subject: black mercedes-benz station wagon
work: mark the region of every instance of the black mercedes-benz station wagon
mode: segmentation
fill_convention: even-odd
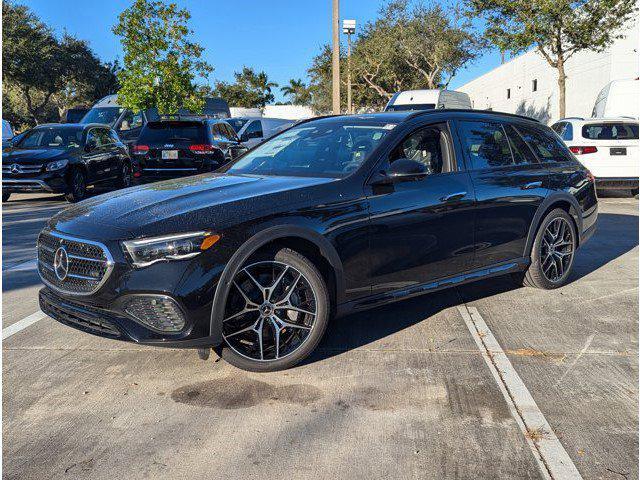
[[[101,336],[149,345],[198,348],[203,357],[213,348],[229,362],[246,370],[265,371],[292,367],[311,353],[319,342],[331,317],[496,275],[511,274],[523,284],[549,289],[563,285],[569,278],[577,248],[589,238],[596,228],[597,204],[593,176],[570,153],[556,134],[536,121],[519,116],[480,111],[436,110],[317,118],[295,125],[215,172],[136,187],[99,196],[74,205],[53,217],[38,239],[39,272],[46,286],[40,291],[41,310],[62,323]]]

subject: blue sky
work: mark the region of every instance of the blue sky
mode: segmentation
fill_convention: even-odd
[[[314,55],[318,53],[323,44],[330,42],[331,0],[189,0],[177,0],[178,4],[188,8],[192,13],[191,25],[196,40],[205,47],[205,58],[215,69],[209,80],[231,80],[234,72],[246,65],[266,72],[272,80],[281,85],[286,84],[290,78],[306,78],[306,71]],[[100,58],[107,61],[123,57],[118,38],[111,33],[111,26],[116,23],[118,14],[131,3],[127,0],[16,0],[31,7],[36,14],[59,33],[65,31],[87,41]],[[361,25],[374,18],[383,0],[341,0],[341,18],[353,18]],[[498,65],[501,61],[497,52],[489,52],[458,74],[449,87],[455,88]],[[278,89],[276,99],[281,101],[282,97]],[[344,36],[341,41],[347,42]]]

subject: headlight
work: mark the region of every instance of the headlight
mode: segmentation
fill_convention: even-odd
[[[67,158],[62,160],[60,160],[49,163],[46,167],[46,171],[50,171],[59,170],[67,166],[68,162]]]
[[[194,257],[215,244],[220,238],[220,236],[212,233],[203,231],[204,232],[195,232],[132,240],[122,242],[123,247],[128,254],[133,264],[137,267],[144,267],[160,261],[164,261],[188,259]]]

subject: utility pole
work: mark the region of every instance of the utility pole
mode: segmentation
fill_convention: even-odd
[[[332,24],[333,44],[332,67],[332,106],[334,114],[339,115],[340,113],[340,61],[339,57],[340,53],[339,22],[339,0],[333,0]]]
[[[347,113],[353,113],[352,100],[351,72],[351,35],[355,33],[356,20],[343,20],[343,33],[347,35],[348,42],[347,63]]]

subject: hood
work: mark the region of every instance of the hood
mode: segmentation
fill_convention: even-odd
[[[257,213],[264,210],[274,211],[283,206],[290,207],[304,202],[309,197],[308,188],[336,180],[329,178],[286,177],[215,174],[205,174],[139,186],[102,195],[83,201],[60,212],[50,220],[50,227],[62,232],[90,239],[119,239],[214,228],[223,228],[233,222],[238,223],[249,219]]]
[[[36,165],[60,159],[67,158],[75,153],[75,150],[65,149],[57,149],[53,148],[47,149],[15,149],[11,148],[2,152],[2,161],[4,165],[13,163],[28,164],[32,164]]]

